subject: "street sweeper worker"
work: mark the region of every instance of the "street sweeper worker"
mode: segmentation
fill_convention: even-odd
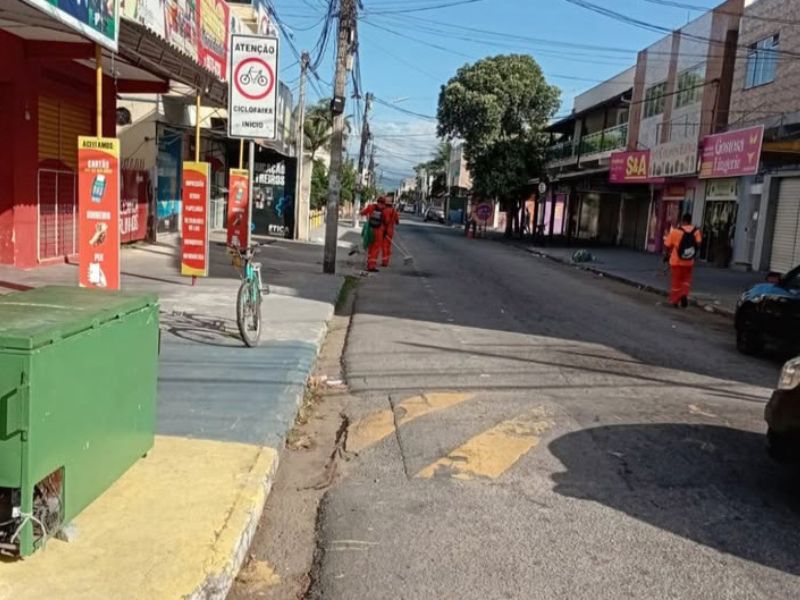
[[[394,206],[392,197],[386,197],[386,207],[383,214],[385,227],[382,252],[382,266],[388,268],[393,248],[393,239],[395,231],[395,226],[400,223],[399,213]]]
[[[382,250],[385,230],[384,212],[386,208],[386,198],[380,195],[375,202],[368,205],[362,210],[361,215],[367,218],[366,226],[369,227],[372,236],[372,240],[368,248],[367,270],[371,272],[377,271],[378,256]]]

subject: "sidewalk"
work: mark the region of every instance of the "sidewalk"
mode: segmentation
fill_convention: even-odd
[[[344,279],[321,274],[322,249],[315,245],[273,240],[259,254],[264,280],[272,288],[263,305],[262,345],[248,350],[240,341],[235,321],[235,299],[240,280],[217,236],[213,236],[210,276],[192,287],[189,279],[178,277],[175,249],[171,244],[145,245],[122,250],[123,289],[158,292],[161,300],[162,349],[160,362],[157,435],[155,449],[76,519],[77,539],[69,543],[54,540],[28,560],[0,564],[0,598],[148,599],[224,598],[247,552],[274,475],[285,436],[294,419]],[[24,272],[0,266],[0,293],[47,284],[75,285],[77,274],[75,265],[60,265]]]
[[[576,246],[568,248],[532,246],[528,244],[518,243],[520,247],[534,254],[605,276],[663,295],[668,293],[670,283],[669,272],[659,256],[620,248],[588,248],[595,260],[585,263],[572,263],[572,256],[581,246]],[[731,316],[734,314],[737,301],[742,292],[763,280],[763,274],[737,271],[717,268],[698,263],[694,277],[693,300],[701,307]]]

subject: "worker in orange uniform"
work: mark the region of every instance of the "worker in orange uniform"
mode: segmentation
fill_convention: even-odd
[[[378,271],[377,267],[378,257],[382,250],[385,230],[384,212],[386,208],[386,198],[380,195],[375,202],[368,205],[362,210],[361,215],[367,218],[368,224],[371,229],[373,237],[373,241],[368,248],[367,270],[371,272]]]
[[[671,273],[671,282],[669,300],[674,307],[687,308],[690,293],[696,257],[702,242],[702,235],[699,229],[693,226],[691,214],[685,214],[682,218],[680,226],[673,228],[665,238],[665,250],[669,253],[668,257]]]
[[[399,212],[393,205],[393,198],[389,196],[386,200],[386,207],[383,214],[384,224],[385,229],[384,234],[382,252],[382,266],[388,268],[393,248],[393,239],[395,231],[395,226],[400,224]]]

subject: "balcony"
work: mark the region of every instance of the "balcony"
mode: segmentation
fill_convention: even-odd
[[[561,161],[570,158],[574,156],[574,151],[573,140],[565,140],[548,147],[546,151],[546,161],[549,162]]]
[[[608,152],[624,148],[627,144],[628,130],[628,124],[626,123],[597,132],[583,137],[580,143],[580,154],[583,156],[600,153]]]

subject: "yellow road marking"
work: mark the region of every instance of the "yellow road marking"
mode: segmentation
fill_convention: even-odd
[[[355,423],[348,432],[347,443],[347,450],[357,453],[379,442],[395,432],[395,415],[391,409],[386,409],[369,415]],[[431,393],[406,399],[397,406],[397,424],[401,426],[423,416],[455,406],[473,398],[474,394],[458,393]]]
[[[464,480],[480,477],[495,479],[507,471],[523,456],[540,443],[540,436],[554,425],[551,420],[543,420],[543,410],[538,410],[533,413],[516,417],[502,422],[472,438],[449,454],[423,469],[416,476],[420,478],[431,478],[439,474],[446,474],[454,478]]]

